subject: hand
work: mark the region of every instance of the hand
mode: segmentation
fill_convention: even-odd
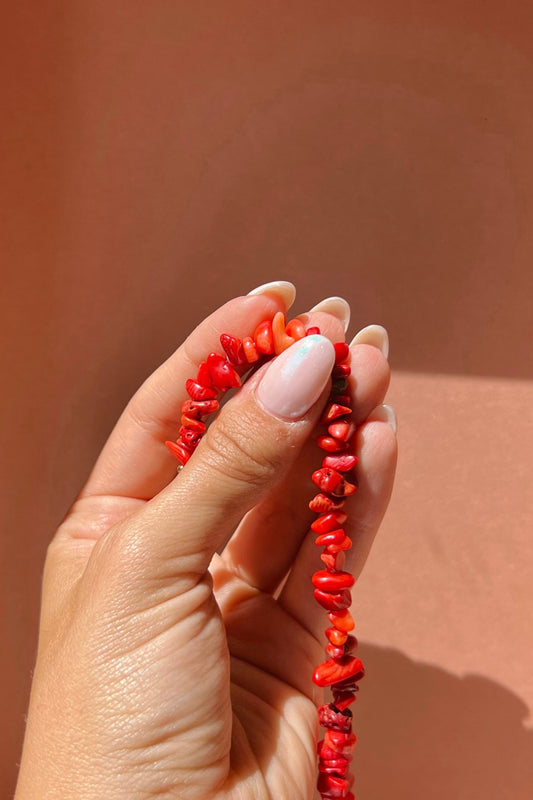
[[[310,576],[320,563],[309,524],[316,517],[306,508],[314,489],[309,477],[322,460],[312,434],[329,393],[330,345],[323,340],[313,387],[305,387],[302,374],[292,382],[293,393],[280,413],[279,398],[260,383],[279,359],[261,367],[227,403],[211,425],[193,457],[176,478],[176,464],[163,441],[176,438],[185,383],[210,351],[220,351],[219,336],[222,331],[241,337],[285,307],[283,296],[271,292],[233,299],[208,317],[175,353],[148,378],[127,405],[80,494],[49,545],[44,573],[39,644],[16,800],[143,800],[151,798],[268,800],[310,800],[316,778],[317,705],[323,698],[311,678],[315,666],[324,660],[324,631],[328,619],[313,597]],[[380,350],[367,344],[352,346],[352,375],[359,490],[347,503],[350,519],[347,532],[355,540],[346,566],[355,576],[360,572],[388,502],[395,468],[396,442],[392,428],[373,409],[382,402],[389,380],[388,364]],[[307,314],[306,325],[318,325],[330,341],[343,340],[343,325],[334,315],[318,310]]]

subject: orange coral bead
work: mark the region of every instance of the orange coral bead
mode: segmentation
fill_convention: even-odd
[[[246,359],[248,363],[253,363],[259,360],[260,356],[256,344],[252,338],[248,336],[243,338],[242,343],[243,348]]]
[[[285,317],[283,312],[276,312],[272,321],[272,329],[274,341],[274,348],[276,355],[278,355],[293,344],[295,340],[285,332]]]
[[[191,452],[177,442],[165,441],[165,444],[169,450],[176,458],[182,465],[185,465],[190,458]]]
[[[306,331],[305,326],[301,320],[295,318],[290,321],[286,326],[285,330],[286,334],[296,340],[303,339],[306,335]]]
[[[266,320],[258,325],[255,330],[253,338],[259,353],[270,355],[274,354],[274,341],[272,328],[272,324],[270,320]]]

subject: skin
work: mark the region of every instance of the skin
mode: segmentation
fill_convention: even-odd
[[[310,474],[317,466],[316,426],[330,386],[303,419],[290,423],[271,416],[256,402],[254,391],[266,366],[253,375],[218,414],[191,461],[178,477],[163,441],[176,438],[180,405],[187,397],[183,386],[209,351],[219,349],[218,334],[248,335],[260,321],[285,308],[282,299],[274,294],[234,298],[201,323],[182,346],[145,381],[126,407],[78,497],[49,545],[44,573],[39,644],[16,800],[146,800],[153,797],[186,800],[267,800],[272,797],[310,800],[316,778],[317,705],[325,699],[310,679],[314,667],[323,660],[323,631],[328,621],[313,599],[309,575],[317,568],[318,556],[309,528]],[[353,447],[360,460],[357,470],[358,493],[346,503],[350,521],[344,528],[354,541],[345,565],[357,578],[389,501],[396,461],[396,438],[388,423],[372,419],[372,410],[383,401],[389,380],[388,362],[377,348],[362,343],[352,347],[352,387],[357,433]],[[307,325],[316,325],[333,341],[343,340],[343,326],[335,316],[319,311],[302,316]]]

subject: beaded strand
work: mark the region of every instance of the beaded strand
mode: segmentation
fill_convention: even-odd
[[[317,437],[317,444],[325,452],[321,468],[312,473],[312,481],[319,490],[309,503],[309,508],[319,515],[310,528],[317,536],[314,544],[324,548],[320,557],[326,568],[313,573],[312,579],[315,600],[326,610],[330,625],[325,632],[327,643],[324,650],[329,658],[315,669],[313,680],[317,686],[331,688],[334,700],[318,708],[319,725],[325,728],[324,738],[317,743],[318,773],[317,788],[323,800],[356,800],[352,789],[353,777],[349,768],[357,737],[352,731],[352,712],[349,707],[356,699],[359,681],[364,675],[363,662],[354,655],[358,645],[356,637],[350,633],[356,625],[348,609],[352,600],[350,590],[354,583],[354,577],[344,569],[345,551],[351,548],[352,542],[343,529],[348,516],[343,510],[345,498],[356,491],[356,486],[344,477],[356,466],[357,458],[349,453],[350,441],[355,433],[348,385],[350,349],[343,341],[335,344],[335,362],[332,372],[332,386],[330,396],[320,422],[327,430]],[[219,410],[218,394],[243,384],[235,367],[249,367],[264,357],[278,355],[298,340],[313,334],[321,334],[318,327],[306,328],[299,318],[286,323],[284,314],[277,311],[272,320],[261,321],[252,335],[242,339],[223,333],[220,340],[224,355],[212,351],[200,365],[196,377],[186,380],[186,391],[190,398],[182,404],[181,425],[177,441],[165,441],[166,445],[179,462],[178,470],[185,465],[198,445],[206,429],[205,418]]]

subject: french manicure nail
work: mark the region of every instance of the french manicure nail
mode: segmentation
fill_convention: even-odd
[[[366,421],[382,421],[389,424],[395,434],[397,433],[398,426],[397,425],[397,419],[395,411],[393,407],[383,403],[375,408],[368,417]]]
[[[388,358],[389,352],[389,339],[387,331],[383,326],[373,324],[362,329],[358,332],[350,343],[350,347],[357,344],[368,344],[380,349],[386,358]]]
[[[351,310],[349,305],[345,299],[337,296],[333,296],[325,299],[309,310],[312,311],[321,311],[329,313],[338,318],[343,323],[345,333],[349,326]]]
[[[292,421],[302,418],[320,396],[331,374],[335,359],[335,350],[329,339],[320,335],[309,335],[293,344],[271,362],[256,389],[256,397],[267,412],[276,417]]]
[[[248,293],[248,296],[252,296],[264,294],[272,294],[276,295],[282,299],[285,305],[285,310],[287,310],[293,305],[296,295],[296,287],[291,282],[285,281],[273,281],[259,286]]]

